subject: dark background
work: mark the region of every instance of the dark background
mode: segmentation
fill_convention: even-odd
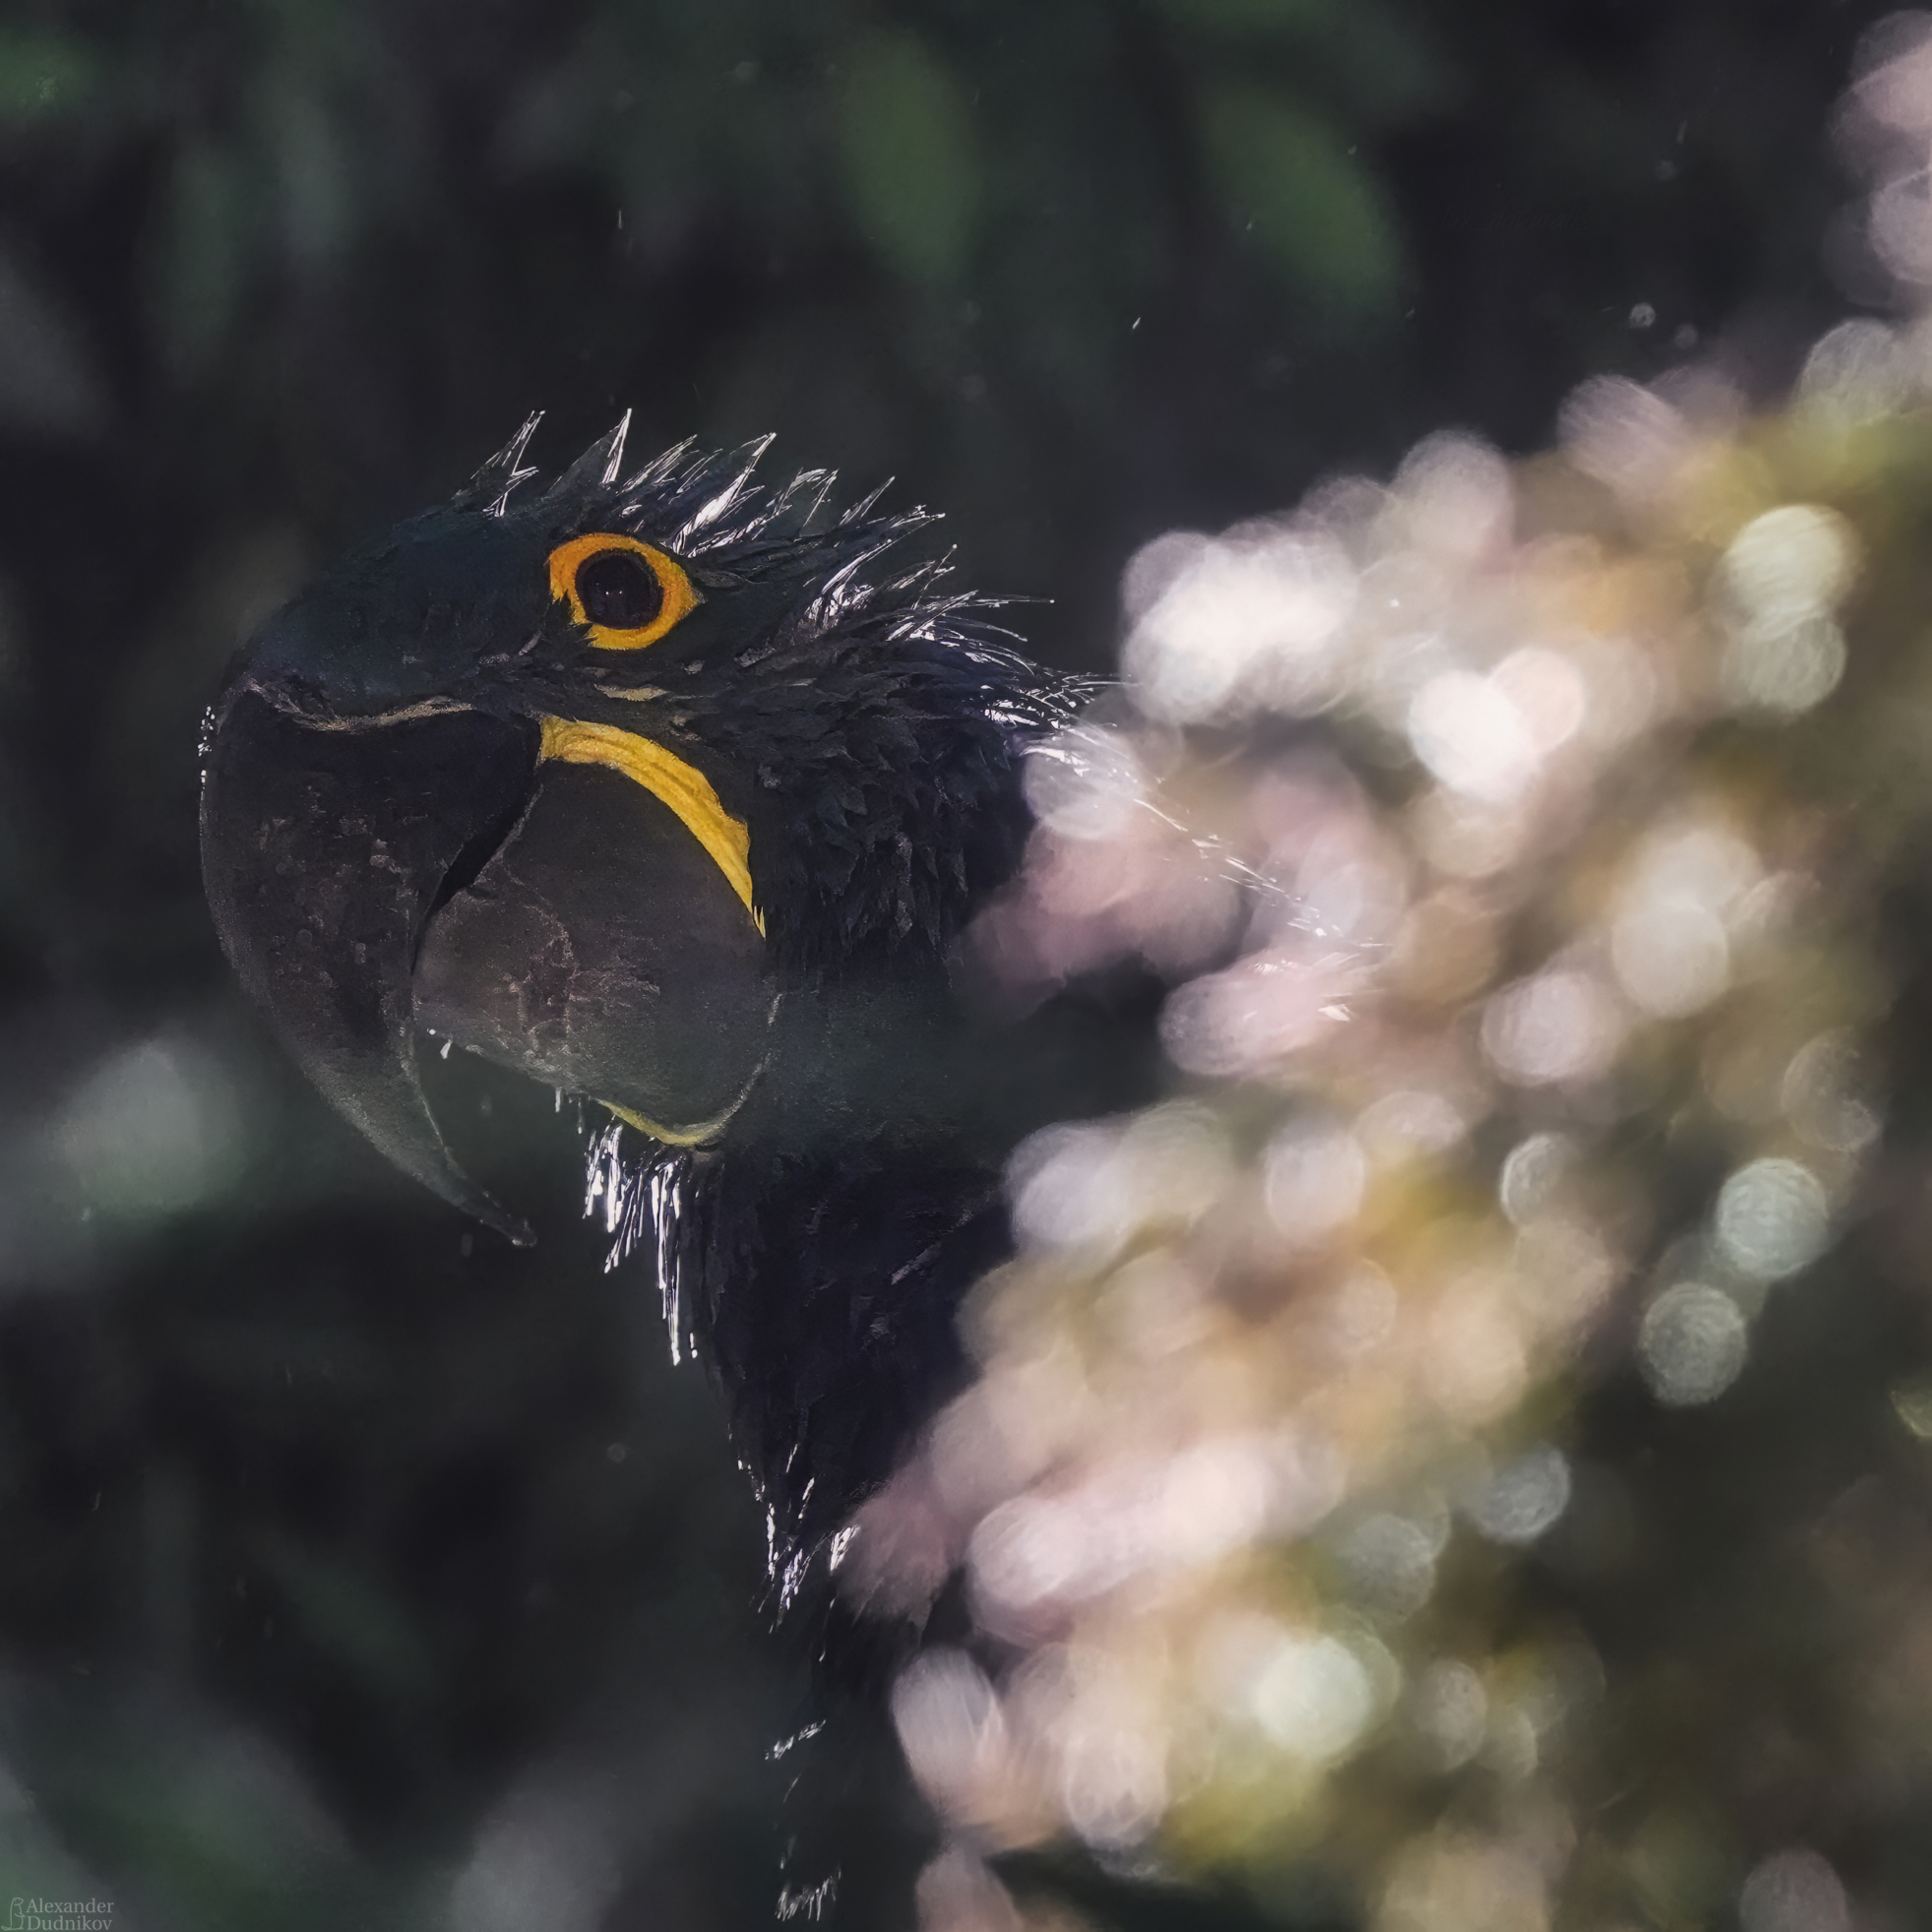
[[[805,1691],[762,1627],[762,1533],[699,1370],[672,1373],[650,1280],[582,1222],[579,1140],[545,1095],[459,1094],[496,1186],[545,1227],[534,1255],[513,1255],[391,1174],[298,1082],[230,987],[201,903],[195,847],[196,730],[222,664],[251,622],[342,545],[446,493],[534,406],[550,411],[536,454],[556,463],[631,406],[636,449],[778,433],[773,466],[822,465],[942,509],[972,582],[1040,600],[1017,619],[1042,656],[1095,670],[1112,662],[1117,572],[1146,537],[1279,508],[1334,467],[1385,468],[1421,433],[1463,423],[1519,452],[1549,441],[1560,398],[1589,373],[1651,375],[1710,353],[1771,395],[1819,330],[1867,293],[1835,224],[1855,191],[1832,159],[1830,113],[1875,7],[1823,0],[646,0],[538,7],[441,0],[14,0],[0,15],[0,1755],[38,1806],[0,1805],[0,1892],[114,1896],[122,1925],[696,1926],[765,1923],[777,1886],[784,1766],[765,1759]]]

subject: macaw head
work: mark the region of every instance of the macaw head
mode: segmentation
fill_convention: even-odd
[[[626,476],[623,422],[542,490],[522,463],[535,417],[452,499],[354,553],[271,617],[239,655],[209,717],[201,841],[209,901],[228,958],[323,1092],[392,1159],[455,1205],[520,1240],[529,1234],[464,1172],[446,1145],[417,1075],[418,1040],[431,1034],[610,1108],[663,1142],[704,1143],[722,1137],[773,1053],[773,1013],[790,988],[931,976],[979,900],[1012,869],[1026,821],[1013,775],[1027,738],[1066,716],[1060,688],[1006,646],[979,599],[942,591],[940,565],[881,576],[874,566],[927,517],[829,511],[823,471],[766,490],[752,478],[762,443],[733,465],[676,448]]]

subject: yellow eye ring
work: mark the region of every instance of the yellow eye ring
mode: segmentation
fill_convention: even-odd
[[[549,552],[548,569],[553,599],[569,603],[575,619],[589,630],[594,647],[610,650],[638,650],[656,642],[694,609],[701,599],[678,561],[661,550],[623,533],[595,532],[571,539]]]

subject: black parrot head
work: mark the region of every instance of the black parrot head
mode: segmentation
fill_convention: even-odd
[[[326,1094],[395,1161],[452,1202],[520,1239],[524,1232],[463,1173],[446,1147],[417,1079],[417,1039],[438,1034],[557,1087],[596,1098],[667,1142],[715,1138],[761,1075],[779,995],[799,984],[932,974],[975,903],[1010,870],[1025,824],[1014,776],[1025,741],[1066,715],[1060,688],[1000,642],[981,600],[940,592],[936,565],[879,581],[870,568],[925,516],[827,515],[822,471],[770,491],[752,480],[761,445],[730,466],[677,448],[625,477],[622,423],[540,492],[521,464],[535,418],[455,497],[351,556],[271,618],[239,657],[210,717],[201,838],[209,899],[228,957]]]

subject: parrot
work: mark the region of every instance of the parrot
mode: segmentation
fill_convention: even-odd
[[[390,1160],[472,1219],[519,1244],[533,1230],[463,1169],[424,1091],[423,1055],[452,1046],[601,1107],[648,1151],[625,1198],[633,1235],[652,1242],[670,1319],[723,1390],[736,1447],[766,1507],[773,1569],[788,1596],[966,1373],[955,1318],[970,1284],[1012,1252],[1000,1163],[1029,1120],[1064,1113],[1075,1061],[1117,1100],[1129,1081],[1113,1056],[976,1013],[958,987],[961,936],[1019,867],[1029,831],[1026,760],[1084,714],[1096,685],[1033,663],[995,620],[995,600],[949,588],[946,556],[896,568],[883,561],[933,517],[879,511],[880,491],[835,513],[826,470],[770,487],[756,478],[769,437],[727,460],[682,444],[626,472],[628,416],[547,482],[526,461],[536,414],[452,497],[355,550],[264,621],[232,661],[207,718],[200,845],[212,918],[235,974],[323,1095]]]

